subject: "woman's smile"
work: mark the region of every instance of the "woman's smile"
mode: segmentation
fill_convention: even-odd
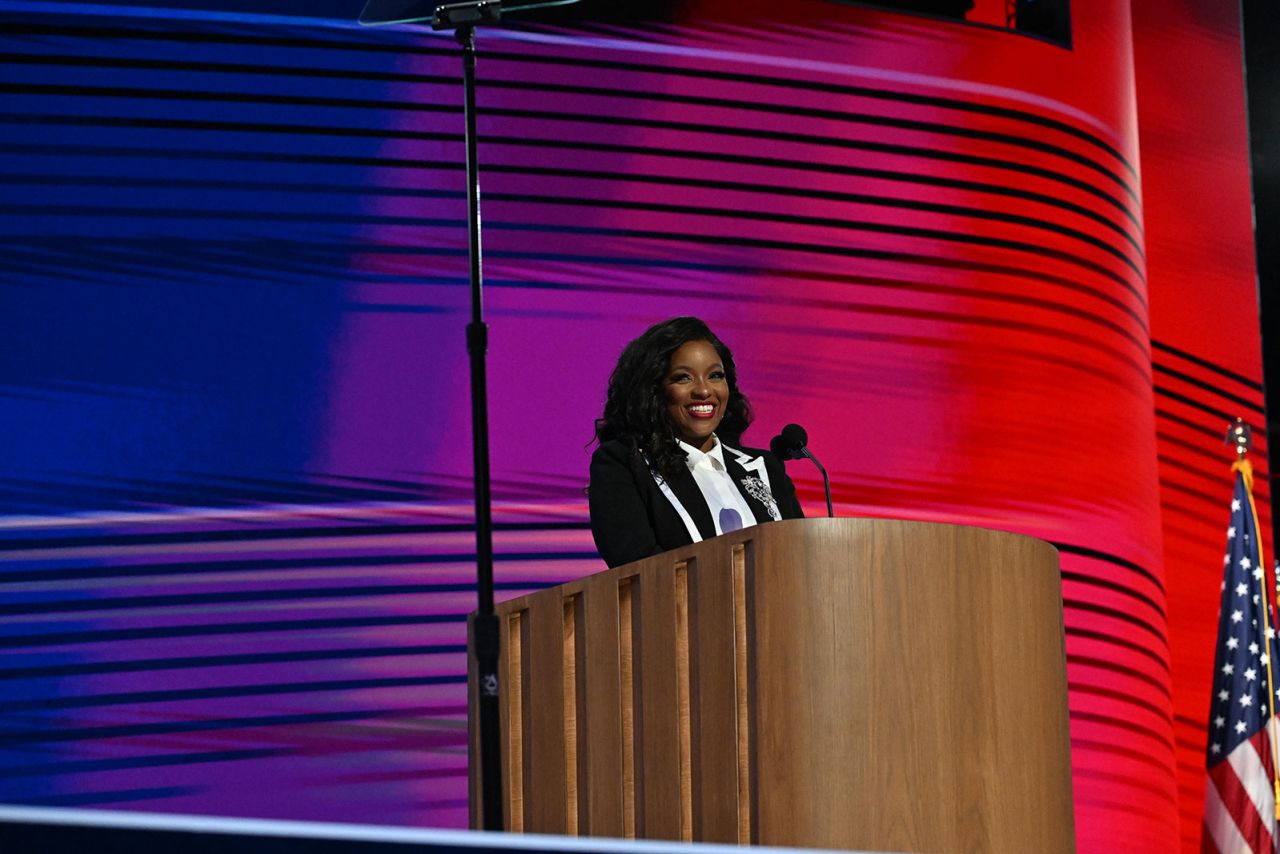
[[[723,363],[715,347],[705,340],[688,341],[673,353],[664,385],[666,396],[668,413],[672,420],[677,438],[705,452],[714,444],[714,433],[723,418],[729,395],[729,388]]]

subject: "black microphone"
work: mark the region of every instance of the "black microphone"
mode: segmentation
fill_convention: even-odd
[[[799,425],[793,423],[785,426],[779,435],[774,437],[770,443],[770,449],[773,454],[784,460],[791,459],[808,458],[817,466],[823,478],[828,513],[828,517],[834,517],[829,480],[826,470],[813,454],[807,448],[808,436],[804,428]]]
[[[773,438],[770,443],[770,450],[781,459],[798,459],[803,457],[808,440],[807,433],[799,424],[788,424],[782,429],[781,434]]]

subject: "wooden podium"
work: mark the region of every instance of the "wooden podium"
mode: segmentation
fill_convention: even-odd
[[[1057,553],[1034,538],[970,527],[885,520],[823,519],[785,521],[756,526],[500,604],[503,760],[506,828],[515,831],[891,851],[1059,852],[1075,851],[1062,612]],[[479,825],[479,781],[472,770],[472,826]]]

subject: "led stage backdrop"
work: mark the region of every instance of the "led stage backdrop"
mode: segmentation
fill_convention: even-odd
[[[9,449],[1,472],[0,801],[441,826],[465,823],[464,615],[473,605],[460,71],[452,41],[419,29],[360,30],[329,3],[334,19],[250,15],[212,1],[187,10],[11,2],[2,15],[0,409]],[[504,597],[602,569],[584,520],[588,440],[619,348],[651,322],[675,314],[700,314],[734,347],[759,423],[746,437],[761,445],[786,421],[801,421],[831,473],[839,513],[977,524],[1042,536],[1061,550],[1080,850],[1170,850],[1200,816],[1191,763],[1203,746],[1205,691],[1174,694],[1165,554],[1175,554],[1189,592],[1213,587],[1207,603],[1185,598],[1189,635],[1211,636],[1229,481],[1217,444],[1227,416],[1260,412],[1255,306],[1242,299],[1251,262],[1236,219],[1223,215],[1237,271],[1214,283],[1227,305],[1206,309],[1176,275],[1157,300],[1146,250],[1147,196],[1200,192],[1244,161],[1243,137],[1181,187],[1186,147],[1146,134],[1143,92],[1169,80],[1160,46],[1132,27],[1152,10],[1113,0],[1073,3],[1071,48],[993,28],[811,0],[778,19],[767,4],[695,2],[652,24],[535,25],[480,36],[480,116],[499,584]],[[802,501],[820,513],[820,480],[796,464]],[[1184,26],[1184,50],[1201,50],[1190,6],[1160,26]],[[1230,20],[1208,51],[1228,69]],[[1191,257],[1209,271],[1215,246],[1206,240]]]
[[[1258,429],[1263,426],[1261,359],[1256,333],[1257,307],[1239,9],[1209,2],[1142,2],[1133,2],[1135,64],[1142,161],[1144,216],[1151,301],[1152,355],[1156,408],[1177,774],[1183,851],[1199,851],[1209,704],[1226,516],[1224,478],[1230,479],[1221,443],[1225,422],[1242,415]],[[1264,544],[1271,549],[1267,479],[1257,478]],[[1275,553],[1266,551],[1263,562],[1271,563]]]

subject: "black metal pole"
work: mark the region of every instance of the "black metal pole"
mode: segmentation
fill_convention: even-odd
[[[473,26],[463,25],[454,33],[463,52],[466,161],[471,308],[471,321],[467,328],[467,344],[470,357],[476,536],[478,609],[473,621],[479,712],[479,741],[483,830],[498,831],[503,829],[502,789],[499,720],[499,639],[498,620],[494,612],[494,589],[486,366],[488,328],[483,319],[481,248],[481,226],[477,147],[476,98],[476,58]]]
[[[829,480],[828,475],[825,469],[815,456],[810,453],[807,447],[802,447],[799,451],[799,454],[811,460],[818,467],[823,479],[827,510],[827,514],[830,519],[834,517]]]

